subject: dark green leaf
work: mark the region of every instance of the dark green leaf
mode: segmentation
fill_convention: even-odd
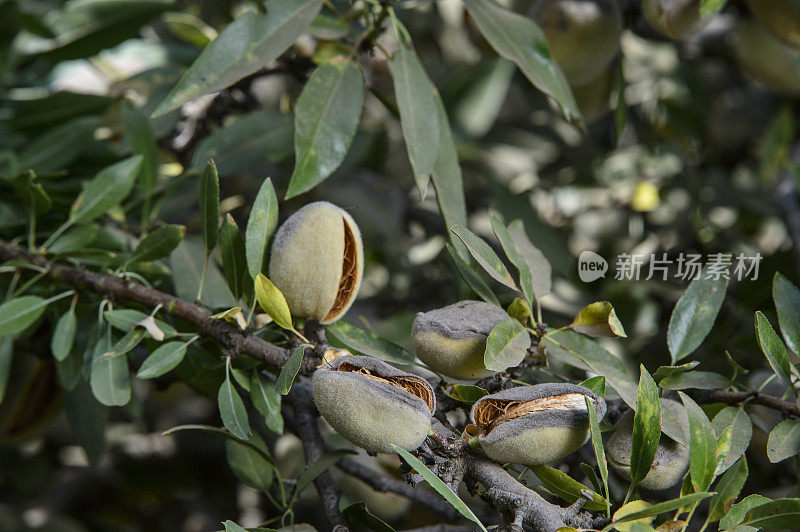
[[[588,397],[585,397],[586,406],[588,414],[591,442],[594,453],[602,481],[606,503],[605,509],[607,517],[610,516],[610,511],[608,479],[608,467],[603,444],[602,434],[600,430],[596,411]]]
[[[20,154],[18,163],[20,171],[30,169],[40,172],[59,170],[66,166],[79,157],[93,140],[94,131],[100,124],[99,118],[91,117],[79,117],[52,129],[28,144]]]
[[[36,296],[23,296],[5,301],[0,307],[0,337],[5,336],[14,335],[23,331],[38,319],[52,300],[46,300]]]
[[[141,379],[148,379],[158,377],[170,371],[179,365],[185,356],[187,347],[184,342],[175,341],[164,344],[157,348],[142,364],[136,376]]]
[[[8,336],[0,338],[0,403],[2,403],[4,397],[8,386],[13,355],[13,346],[15,338],[12,336]]]
[[[689,448],[691,480],[697,492],[703,492],[707,490],[714,478],[716,466],[716,438],[710,422],[700,407],[690,398],[682,392],[678,392],[685,406],[688,415],[690,434]]]
[[[586,503],[584,508],[591,510],[602,511],[606,510],[607,506],[607,502],[605,498],[593,491],[583,484],[573,479],[565,473],[557,469],[544,465],[540,465],[530,468],[534,473],[542,482],[544,486],[559,497],[571,504],[576,501],[584,490],[592,492],[592,500]]]
[[[496,51],[503,57],[516,63],[533,85],[556,100],[567,118],[572,119],[580,119],[580,113],[566,78],[558,65],[551,57],[545,36],[536,24],[530,19],[501,7],[491,0],[465,0],[464,4],[482,34]]]
[[[143,340],[144,333],[143,329],[135,329],[129,332],[113,345],[109,350],[94,357],[91,367],[90,382],[93,394],[101,403],[107,406],[125,406],[131,399],[131,385],[126,354]]]
[[[91,246],[98,234],[99,230],[98,226],[93,225],[80,225],[72,228],[51,244],[47,250],[50,253],[57,255],[67,255]]]
[[[758,528],[773,529],[783,529],[796,530],[800,517],[800,498],[784,498],[774,500],[750,509],[745,519],[742,524]]]
[[[364,527],[375,532],[395,532],[394,529],[382,520],[368,511],[366,503],[362,502],[356,502],[342,510],[342,514],[347,518],[350,523],[359,526]]]
[[[428,77],[422,64],[416,54],[404,44],[400,44],[390,65],[400,117],[403,136],[415,179],[420,195],[424,197],[429,177],[437,160],[440,134],[439,112],[432,83]]]
[[[793,388],[791,377],[791,367],[785,345],[778,335],[775,332],[765,315],[759,311],[756,314],[756,334],[759,345],[770,365],[782,382],[789,388]]]
[[[128,263],[143,262],[156,260],[166,256],[172,252],[178,245],[181,241],[185,233],[185,226],[172,224],[161,227],[150,233],[140,241],[128,261]]]
[[[218,406],[223,424],[230,433],[241,439],[249,439],[251,432],[245,407],[241,398],[231,382],[230,375],[230,358],[226,358],[226,377],[218,392]]]
[[[640,376],[637,399],[637,406],[634,418],[630,463],[630,470],[632,486],[643,480],[648,473],[653,462],[661,435],[661,406],[659,400],[658,387],[643,365],[640,365]]]
[[[204,247],[186,237],[170,256],[170,267],[172,271],[172,280],[175,286],[175,292],[178,297],[191,302],[196,298],[200,284],[205,256]],[[205,279],[203,291],[200,298],[202,303],[213,308],[228,308],[236,306],[237,302],[230,290],[224,278],[213,261],[209,261]]]
[[[500,302],[487,284],[473,268],[469,261],[469,254],[464,245],[463,247],[466,258],[461,257],[453,245],[447,242],[446,248],[451,259],[464,280],[470,288],[484,300],[497,306],[500,306]],[[463,246],[463,242],[458,240],[459,244]],[[458,239],[458,237],[453,236],[453,238]]]
[[[339,320],[327,326],[326,331],[334,345],[347,348],[356,353],[374,357],[389,362],[394,362],[404,364],[414,364],[414,355],[398,345],[348,323],[343,320]]]
[[[357,65],[349,61],[338,61],[319,66],[307,81],[297,103],[295,117],[295,164],[286,195],[286,200],[308,191],[332,174],[342,163],[353,139],[360,118],[364,92],[364,82],[361,70]]]
[[[71,307],[57,322],[51,339],[51,351],[56,360],[61,361],[65,360],[69,354],[74,342],[77,326],[77,320],[74,309],[75,308]]]
[[[314,462],[308,465],[298,477],[293,496],[294,499],[300,494],[305,487],[311,484],[318,476],[326,471],[343,457],[348,455],[357,454],[356,451],[341,449],[327,452]]]
[[[446,229],[455,225],[466,226],[467,218],[461,168],[459,164],[458,154],[445,108],[437,92],[435,98],[438,110],[439,124],[439,146],[431,177],[440,211],[445,223]]]
[[[698,361],[693,361],[681,365],[665,366],[661,366],[653,375],[654,380],[659,381],[663,379],[681,374],[689,371],[697,367],[701,363]]]
[[[732,428],[732,437],[730,449],[722,467],[723,471],[732,466],[744,453],[749,446],[753,434],[752,423],[749,416],[743,407],[737,407],[731,406],[725,408],[718,412],[712,421],[712,425],[714,429],[716,438],[721,437],[723,433],[728,427]]]
[[[153,114],[158,117],[197,97],[223,89],[269,64],[289,47],[308,26],[320,10],[323,0],[272,0],[267,6],[267,14],[259,15],[248,11],[224,28],[216,39],[208,45]]]
[[[74,438],[85,450],[90,464],[96,464],[100,457],[105,446],[105,433],[109,408],[98,402],[95,398],[87,383],[82,382],[71,391],[64,391],[64,411]]]
[[[405,450],[400,448],[393,444],[392,446],[397,453],[419,474],[441,495],[465,517],[476,524],[483,532],[487,532],[485,527],[466,504],[444,482],[415,457]]]
[[[720,521],[719,526],[721,530],[731,529],[742,522],[745,518],[746,514],[753,508],[764,505],[772,500],[759,494],[754,494],[746,497],[738,503],[734,504]]]
[[[515,367],[520,364],[527,354],[527,351],[531,344],[530,334],[520,322],[512,318],[508,318],[494,327],[487,338],[484,356],[484,364],[487,369],[495,371],[504,371],[508,368]]]
[[[245,234],[245,244],[247,265],[251,277],[254,281],[264,268],[267,258],[268,242],[277,227],[278,219],[278,200],[271,179],[267,178],[262,184],[252,206]]]
[[[508,229],[503,225],[497,217],[491,215],[491,222],[494,233],[500,243],[503,250],[510,261],[518,269],[520,285],[529,305],[533,305],[536,297],[534,288],[532,271],[530,266],[521,253],[518,248]]]
[[[617,316],[611,303],[607,301],[601,301],[590,304],[582,309],[570,325],[572,329],[579,333],[594,337],[601,337],[618,338],[627,336],[620,321]]]
[[[267,452],[264,442],[256,435],[252,435],[249,441],[262,449],[262,453],[256,452],[248,446],[244,446],[234,440],[227,440],[225,444],[227,461],[237,478],[245,484],[253,488],[267,493],[273,481],[273,469],[271,464],[263,458],[263,454]]]
[[[748,476],[748,467],[746,459],[742,457],[721,477],[715,487],[716,494],[711,499],[709,505],[709,519],[713,522],[722,519],[738,496]]]
[[[697,371],[688,371],[690,372],[677,373],[664,378],[659,383],[659,387],[669,390],[698,389],[706,389],[710,390],[717,389],[723,389],[730,384],[730,380],[726,377],[715,372]]]
[[[72,205],[70,213],[70,223],[83,223],[88,222],[102,215],[110,209],[120,204],[130,192],[140,169],[143,159],[139,154],[107,167],[100,171],[95,178],[88,182],[84,189]]]
[[[488,244],[482,239],[464,227],[457,225],[450,229],[466,246],[475,260],[492,278],[513,290],[517,289],[516,285],[510,274],[505,266]]]
[[[674,364],[697,349],[709,333],[713,325],[724,299],[728,281],[722,275],[719,280],[700,278],[693,280],[678,301],[673,310],[668,327],[667,336],[668,345]]]
[[[158,149],[155,137],[151,129],[149,119],[138,109],[127,101],[122,104],[122,121],[125,131],[126,140],[134,154],[141,155],[143,159],[140,171],[140,182],[145,196],[149,195],[158,180],[158,170],[159,166],[158,155]]]
[[[207,255],[216,247],[219,229],[220,220],[219,199],[219,180],[216,166],[213,160],[209,160],[206,165],[201,175],[198,197],[200,221],[206,252]]]
[[[781,273],[776,273],[773,280],[772,294],[778,316],[779,326],[783,336],[790,349],[796,353],[800,353],[800,290],[785,277]]]
[[[601,397],[605,397],[606,393],[606,379],[602,375],[598,376],[592,377],[581,382],[580,385],[585,387]]]
[[[252,375],[250,385],[250,394],[253,405],[264,417],[264,421],[267,428],[278,434],[283,434],[284,426],[283,418],[281,414],[281,395],[277,392],[273,383],[269,381],[256,370]]]
[[[279,161],[291,154],[293,146],[293,123],[291,115],[283,114],[272,111],[255,111],[247,114],[232,123],[216,130],[202,141],[192,160],[192,167],[197,168],[204,168],[209,159],[213,159],[218,170],[223,176],[250,172],[271,162]]]
[[[245,249],[243,240],[239,229],[232,216],[229,213],[223,222],[219,237],[220,254],[222,255],[223,266],[228,285],[231,291],[237,299],[241,298],[246,292],[247,287],[251,281],[248,274]]]
[[[306,345],[302,345],[294,349],[294,350],[282,368],[276,382],[275,387],[276,392],[282,395],[287,395],[291,388],[302,364]]]
[[[471,385],[453,384],[447,395],[461,402],[472,404],[482,397],[488,394],[488,391],[476,385]]]

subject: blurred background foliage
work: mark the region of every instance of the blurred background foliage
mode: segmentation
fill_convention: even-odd
[[[698,33],[675,43],[648,26],[636,0],[620,0],[624,21],[619,53],[591,87],[573,87],[586,123],[570,121],[508,61],[496,56],[458,0],[395,2],[396,13],[413,37],[413,45],[447,108],[461,163],[469,226],[493,244],[490,212],[506,220],[521,218],[530,237],[553,265],[553,293],[543,300],[545,322],[564,326],[588,302],[612,300],[629,339],[602,343],[635,371],[640,361],[652,369],[670,362],[665,333],[670,312],[687,283],[679,280],[618,281],[613,278],[615,256],[624,253],[759,253],[763,256],[757,281],[731,282],[715,328],[694,356],[705,370],[729,373],[725,349],[747,370],[765,367],[753,333],[753,310],[762,309],[775,324],[771,295],[772,274],[780,271],[796,282],[799,268],[796,178],[796,95],[800,93],[800,65],[795,54],[781,74],[758,70],[787,49],[757,25],[745,1],[733,0]],[[0,175],[32,168],[52,200],[53,212],[68,208],[87,177],[134,151],[140,124],[148,125],[157,143],[156,198],[150,218],[187,226],[187,235],[200,234],[197,200],[199,175],[208,158],[215,159],[221,177],[221,208],[243,227],[263,178],[270,175],[280,197],[286,192],[293,167],[293,107],[315,63],[349,50],[365,29],[360,15],[369,3],[332,0],[287,54],[225,91],[201,97],[158,118],[148,118],[208,42],[241,13],[263,10],[262,2],[138,0],[2,0],[0,8]],[[218,423],[214,401],[183,384],[136,381],[133,402],[107,413],[78,408],[87,419],[108,415],[103,446],[89,433],[90,453],[78,446],[62,413],[33,439],[0,448],[0,530],[211,530],[228,517],[252,525],[268,518],[257,491],[239,482],[226,463],[224,441],[187,432],[163,438],[159,432],[180,423]],[[380,32],[376,47],[357,54],[368,84],[358,132],[342,166],[316,189],[281,203],[280,220],[306,203],[323,198],[349,210],[364,232],[366,264],[363,288],[347,319],[410,349],[409,329],[415,314],[473,296],[445,252],[447,236],[432,189],[420,200],[393,107],[392,86],[385,53],[398,49],[394,31]],[[341,480],[352,501],[371,496],[373,512],[391,522],[409,526],[425,524],[430,517],[395,495],[378,495],[350,477]],[[105,220],[81,262],[103,264],[110,255],[128,249],[137,230],[119,210]],[[774,496],[797,495],[795,472],[781,464],[770,464],[763,450],[751,452],[751,490]],[[162,288],[202,260],[202,243],[192,235],[167,263],[146,263],[131,269]],[[0,235],[12,239],[26,233],[27,207],[13,198],[9,181],[0,182]],[[297,474],[303,465],[298,438],[287,434],[270,443],[286,478]],[[611,269],[604,279],[584,284],[577,277],[576,257],[588,249],[608,259]],[[203,301],[214,308],[234,305],[222,275],[209,275]],[[295,513],[324,529],[312,488],[307,489]],[[48,349],[49,329],[17,343],[16,352],[40,353]],[[15,355],[10,391],[32,373],[38,370]],[[193,362],[223,373],[222,365],[197,342]],[[513,0],[501,2],[518,13],[529,13],[533,1]],[[60,218],[41,213],[39,231],[53,231]],[[368,466],[395,470],[394,458],[383,457]],[[757,430],[753,445],[764,447],[767,434]],[[755,424],[767,429],[778,420],[766,417]],[[212,399],[220,381],[211,379],[207,392]],[[503,304],[513,297],[495,286]],[[0,287],[7,290],[10,275],[2,275]],[[139,188],[128,202],[142,201]],[[96,333],[81,327],[78,338]],[[746,33],[763,32],[752,42]]]

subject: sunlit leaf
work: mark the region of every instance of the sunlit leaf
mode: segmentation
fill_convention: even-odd
[[[289,308],[284,296],[276,286],[264,275],[259,273],[255,280],[255,295],[258,302],[262,309],[281,327],[288,330],[293,330],[291,315]]]
[[[512,318],[508,318],[494,327],[487,338],[484,356],[484,364],[487,369],[495,371],[503,371],[510,367],[515,367],[520,364],[527,354],[527,351],[531,344],[530,334],[520,322]]]
[[[661,406],[659,400],[658,386],[642,364],[640,370],[640,377],[637,398],[637,406],[634,418],[630,462],[631,488],[647,476],[654,459],[661,436]]]
[[[570,325],[572,329],[587,336],[617,338],[627,336],[622,325],[617,316],[611,303],[607,301],[599,301],[591,304],[583,308],[578,314]]]

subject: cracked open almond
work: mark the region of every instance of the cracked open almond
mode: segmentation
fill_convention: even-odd
[[[345,356],[334,359],[328,364],[316,370],[312,381],[313,395],[318,410],[335,431],[351,442],[371,452],[393,453],[392,443],[406,450],[413,450],[421,445],[428,433],[435,408],[435,397],[432,387],[421,377],[402,371],[377,359],[365,356]]]
[[[305,206],[289,217],[276,233],[272,248],[269,266],[269,277],[283,294],[293,316],[316,319],[323,324],[332,323],[343,316],[356,298],[363,274],[363,247],[360,232],[353,218],[344,210],[328,202],[316,202]]]
[[[476,402],[471,411],[471,421],[481,432],[478,440],[488,457],[498,462],[533,466],[560,460],[583,446],[589,438],[588,414],[585,401],[587,396],[597,412],[598,421],[604,417],[606,410],[605,401],[586,388],[578,385],[559,383],[549,383],[532,386],[523,386],[506,390],[483,397]]]

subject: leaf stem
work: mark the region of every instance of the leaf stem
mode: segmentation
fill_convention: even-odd
[[[204,286],[207,270],[209,259],[209,253],[206,253],[202,272],[197,294],[195,299],[199,302],[201,301],[202,294]]]

